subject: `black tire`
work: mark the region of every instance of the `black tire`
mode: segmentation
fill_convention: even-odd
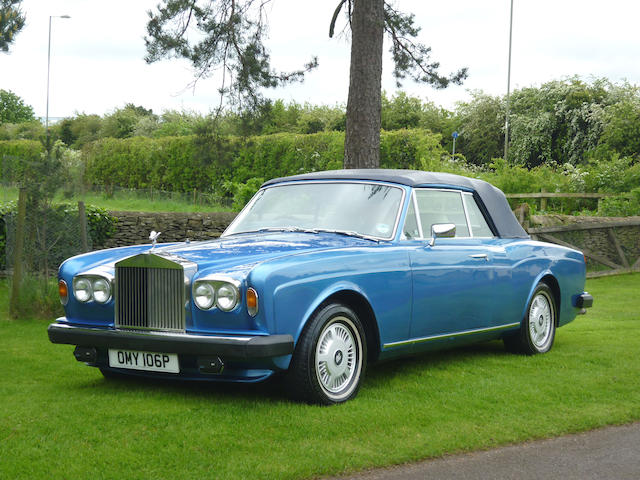
[[[346,402],[356,396],[366,369],[367,355],[366,348],[367,344],[364,329],[355,312],[345,305],[334,303],[322,307],[316,312],[305,327],[298,341],[287,377],[287,389],[293,397],[311,403],[329,405]]]
[[[540,282],[535,289],[527,308],[519,331],[512,335],[504,338],[505,347],[509,352],[531,355],[549,352],[553,345],[557,321],[557,308],[554,295],[549,286],[545,282]]]

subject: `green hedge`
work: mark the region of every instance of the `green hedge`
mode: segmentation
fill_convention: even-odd
[[[44,150],[43,146],[40,142],[31,140],[12,140],[10,141],[0,141],[0,173],[3,182],[13,182],[18,181],[22,178],[22,174],[29,162],[35,162],[39,161]]]
[[[253,178],[267,179],[307,172],[341,168],[344,154],[344,132],[321,132],[309,135],[287,133],[243,138],[239,137],[201,136],[167,137],[156,139],[137,137],[126,139],[103,139],[90,144],[82,151],[86,167],[86,180],[90,183],[107,187],[146,188],[150,187],[172,191],[219,191],[226,182],[244,183]],[[381,133],[381,166],[385,168],[418,168],[425,162],[438,161],[444,152],[440,144],[440,136],[425,130],[399,130]]]

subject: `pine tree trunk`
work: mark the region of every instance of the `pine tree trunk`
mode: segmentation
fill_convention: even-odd
[[[350,79],[346,118],[345,151],[344,168],[378,168],[380,164],[381,93],[382,55],[384,28],[384,0],[355,0],[352,15],[352,35]]]

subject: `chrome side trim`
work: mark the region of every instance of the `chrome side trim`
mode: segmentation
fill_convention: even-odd
[[[473,195],[467,192],[461,192],[461,198],[466,221],[468,230],[469,232],[469,237],[472,238],[474,237],[473,233],[466,203],[469,196],[473,197],[471,196]]]
[[[424,236],[422,224],[419,212],[416,195],[415,190],[415,189],[411,192],[412,197],[411,201],[413,202],[414,210],[414,214],[415,214],[419,232],[420,238],[420,239],[424,239]],[[405,218],[405,222],[406,224],[406,220]]]
[[[509,324],[487,328],[467,330],[447,334],[443,334],[412,339],[396,342],[387,343],[383,344],[383,348],[393,348],[395,347],[425,342],[453,337],[500,330],[519,326],[521,322],[516,322]]]

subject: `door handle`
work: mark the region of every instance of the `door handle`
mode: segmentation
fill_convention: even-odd
[[[483,259],[487,261],[488,262],[489,260],[488,255],[484,253],[480,253],[482,254],[473,254],[468,256],[475,259]]]

